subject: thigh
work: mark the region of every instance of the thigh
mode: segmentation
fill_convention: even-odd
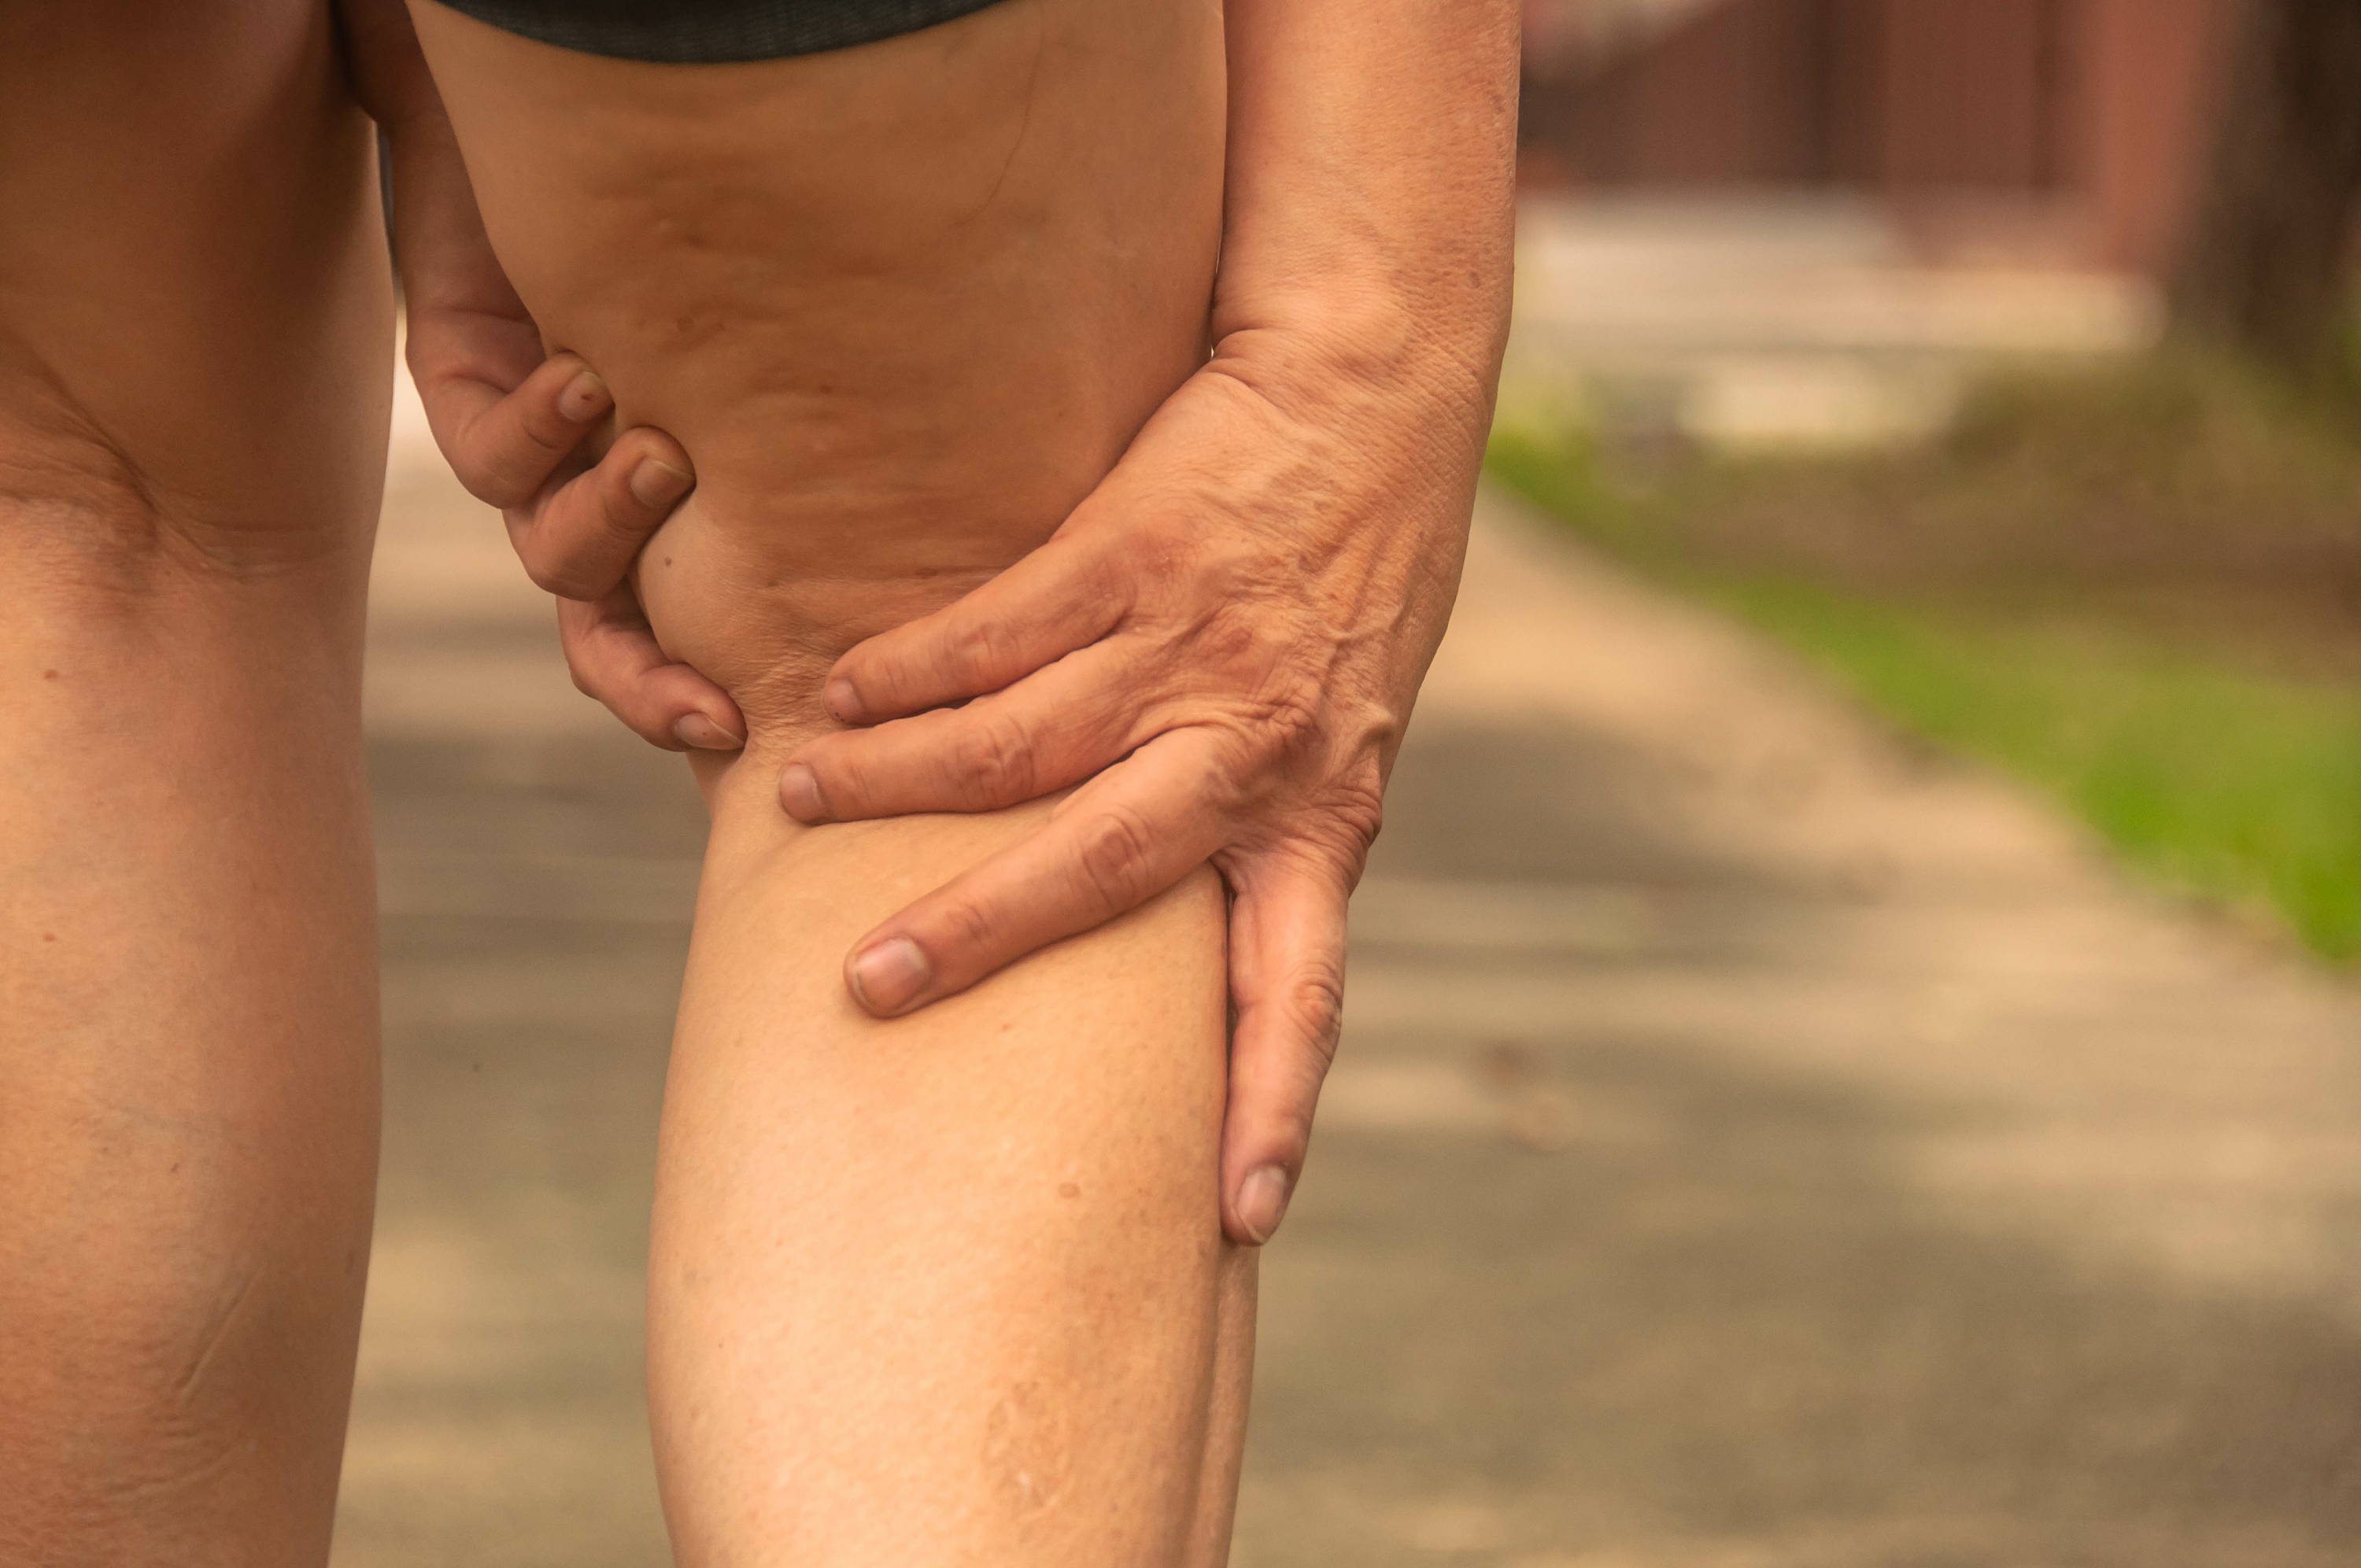
[[[330,7],[311,0],[196,6],[149,0],[89,0],[89,4],[0,5],[0,185],[13,219],[0,227],[0,501],[8,505],[0,550],[42,551],[73,543],[159,546],[192,568],[274,571],[291,554],[365,559],[381,470],[389,375],[390,292],[368,125],[345,87]]]
[[[412,5],[501,258],[553,344],[580,351],[611,383],[623,421],[664,425],[697,461],[699,488],[642,559],[641,591],[666,648],[733,690],[763,745],[779,728],[809,721],[818,673],[851,641],[939,605],[1048,536],[1170,391],[1202,361],[1220,226],[1225,82],[1217,0],[1006,0],[953,22],[862,48],[752,64],[681,68],[600,59],[533,44],[422,0]]]

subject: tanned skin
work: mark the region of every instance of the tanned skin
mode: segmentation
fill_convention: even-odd
[[[0,225],[0,1560],[53,1567],[317,1564],[326,1553],[368,1255],[377,1147],[375,922],[360,750],[359,681],[365,580],[383,465],[392,312],[370,126],[346,89],[329,8],[308,0],[214,6],[91,0],[0,7],[0,172],[12,221]]]
[[[596,366],[624,422],[668,432],[694,465],[697,488],[641,557],[636,587],[664,654],[713,679],[744,718],[745,752],[696,759],[714,821],[665,1107],[650,1306],[652,1383],[664,1497],[684,1563],[1211,1565],[1225,1558],[1252,1327],[1250,1257],[1222,1237],[1218,1176],[1225,1074],[1224,893],[1203,869],[1115,923],[1016,964],[960,997],[901,1020],[872,1018],[845,993],[840,962],[858,936],[927,887],[1020,839],[1054,810],[1088,823],[1116,855],[1137,822],[1082,789],[1013,810],[807,828],[778,810],[777,770],[796,746],[831,729],[820,687],[831,663],[861,640],[944,605],[1048,540],[1204,356],[1221,227],[1225,62],[1213,0],[1011,0],[954,22],[864,48],[777,61],[687,69],[604,60],[533,44],[426,2],[412,8],[500,260],[549,345]]]

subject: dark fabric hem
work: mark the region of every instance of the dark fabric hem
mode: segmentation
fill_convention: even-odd
[[[712,64],[770,60],[848,48],[913,32],[986,8],[999,0],[442,0],[453,8],[511,33],[578,52],[656,63]]]

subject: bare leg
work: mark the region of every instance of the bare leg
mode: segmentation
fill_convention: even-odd
[[[667,1103],[655,1245],[652,1355],[664,1490],[685,1563],[1178,1564],[1197,1502],[1213,1397],[1223,1244],[1212,1199],[1222,1099],[1220,892],[1208,876],[1090,941],[1070,943],[963,997],[891,1025],[860,1015],[842,995],[837,960],[856,936],[944,867],[972,860],[1016,828],[1005,818],[912,820],[862,828],[783,829],[768,799],[719,804]]]
[[[686,1563],[1217,1564],[1224,1557],[1251,1345],[1251,1269],[1220,1238],[1215,1173],[1224,1081],[1223,894],[1208,872],[1113,927],[1062,945],[916,1017],[880,1025],[851,1006],[839,968],[854,938],[909,896],[1010,841],[1048,809],[801,828],[777,808],[777,763],[824,720],[817,685],[853,640],[939,605],[1047,537],[1168,392],[1202,361],[1221,203],[1222,46],[1214,0],[1013,0],[957,22],[862,49],[743,66],[675,68],[598,60],[531,45],[425,3],[412,5],[503,260],[554,344],[581,352],[609,380],[622,419],[667,428],[696,460],[700,488],[644,558],[641,591],[666,648],[728,686],[752,727],[741,762],[701,764],[714,823],[666,1103],[652,1285],[652,1369],[662,1483]]]
[[[367,124],[345,99],[326,7],[293,0],[231,7],[103,0],[0,10],[0,183],[15,219],[0,232],[0,1561],[45,1564],[307,1564],[325,1558],[367,1256],[377,1142],[373,918],[357,718],[362,592],[382,458],[390,317]]]

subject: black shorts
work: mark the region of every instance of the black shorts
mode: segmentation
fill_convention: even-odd
[[[660,63],[698,64],[767,60],[840,49],[908,33],[985,8],[998,0],[443,0],[454,8],[501,29],[556,46],[592,54]]]

